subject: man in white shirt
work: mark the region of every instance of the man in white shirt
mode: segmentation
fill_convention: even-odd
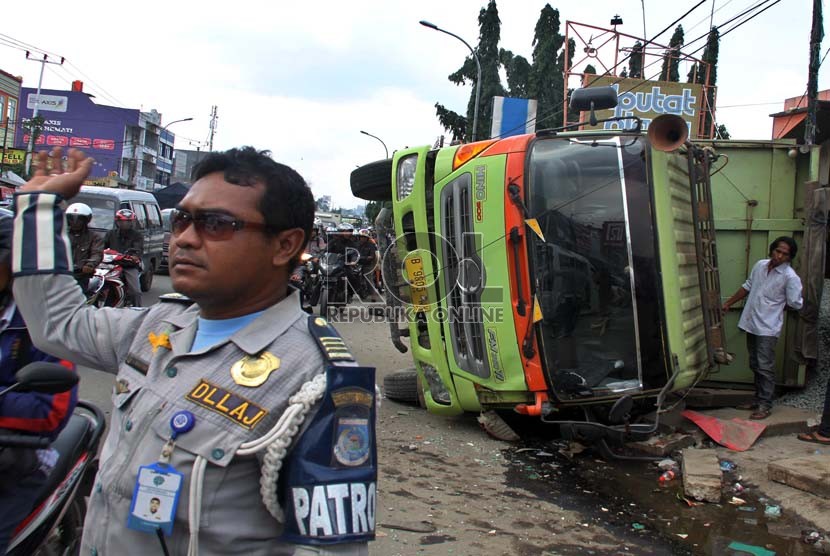
[[[771,414],[775,388],[775,345],[783,327],[784,306],[799,310],[803,306],[801,280],[790,264],[797,254],[797,245],[792,237],[783,236],[774,240],[770,246],[769,258],[758,261],[754,266],[749,277],[739,290],[723,304],[723,312],[728,311],[734,303],[748,297],[742,312],[738,327],[747,333],[747,344],[751,369],[755,376],[755,402],[738,408],[754,410],[749,419],[758,420],[766,419]]]

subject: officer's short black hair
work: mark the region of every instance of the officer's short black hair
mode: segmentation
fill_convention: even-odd
[[[258,183],[264,183],[265,189],[259,208],[264,217],[267,233],[275,234],[286,229],[299,228],[304,231],[304,245],[308,242],[314,219],[315,203],[312,193],[305,181],[294,169],[272,160],[270,150],[258,151],[250,146],[209,154],[195,166],[192,175],[193,182],[215,172],[223,172],[224,180],[229,183],[242,186],[252,186]]]
[[[794,260],[798,251],[798,247],[795,241],[792,237],[786,236],[780,236],[773,241],[770,245],[769,250],[770,257],[779,243],[784,243],[788,245],[790,252],[790,260]]]

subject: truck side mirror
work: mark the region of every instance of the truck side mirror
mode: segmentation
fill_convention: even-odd
[[[590,111],[590,123],[593,127],[597,122],[595,110],[601,110],[613,108],[617,106],[617,91],[610,85],[605,87],[592,87],[576,89],[572,92],[569,107],[573,111]]]

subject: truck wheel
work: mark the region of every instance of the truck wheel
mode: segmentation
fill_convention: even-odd
[[[153,264],[152,262],[148,264],[144,272],[141,273],[140,278],[140,287],[142,292],[149,292],[152,286],[154,275]]]
[[[385,159],[364,165],[351,172],[350,181],[351,188],[353,195],[364,200],[375,201],[392,201],[392,159]]]
[[[414,368],[410,368],[392,372],[383,378],[383,388],[386,398],[391,400],[415,404],[419,404],[418,387],[418,377],[417,372]]]

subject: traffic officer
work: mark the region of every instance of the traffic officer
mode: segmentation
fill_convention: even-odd
[[[60,149],[36,155],[34,176],[16,195],[15,240],[24,246],[14,254],[15,292],[36,344],[86,365],[117,374],[112,419],[90,503],[82,541],[83,554],[139,555],[161,553],[197,555],[367,554],[367,541],[374,537],[376,495],[375,398],[373,369],[359,367],[334,329],[322,319],[302,313],[297,293],[288,291],[289,270],[307,242],[315,208],[310,189],[296,172],[249,147],[209,155],[196,170],[194,184],[171,217],[170,274],[175,292],[151,308],[99,309],[89,308],[69,272],[63,228],[63,200],[74,197],[93,164],[81,151],[71,150],[63,166]],[[145,515],[149,505],[158,506],[151,519]]]

